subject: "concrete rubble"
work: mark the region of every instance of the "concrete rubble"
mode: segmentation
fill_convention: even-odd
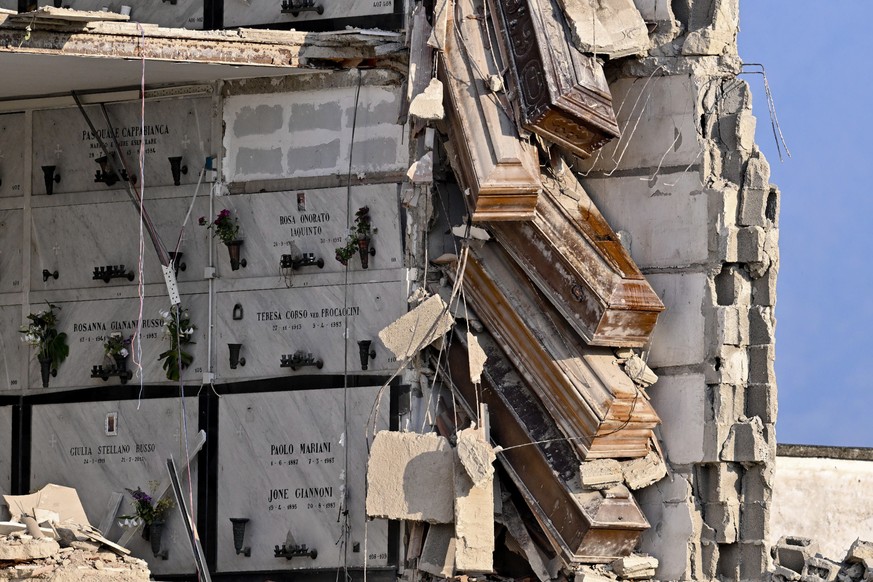
[[[393,323],[379,332],[379,338],[386,347],[394,353],[398,360],[404,360],[410,358],[416,354],[423,348],[437,340],[446,334],[454,324],[454,319],[448,312],[448,307],[439,295],[434,295],[424,300],[420,304]]]
[[[367,514],[372,517],[424,521],[432,523],[452,523],[454,519],[454,486],[451,480],[446,478],[454,472],[454,454],[447,439],[433,434],[405,433],[382,431],[376,435],[371,448],[367,471]]]
[[[8,536],[0,536],[0,582],[14,582],[36,580],[51,582],[145,582],[150,580],[150,573],[147,563],[143,560],[129,556],[119,556],[112,552],[101,549],[99,544],[87,542],[83,538],[62,548],[56,541],[49,539],[34,539],[25,534],[12,534]]]
[[[817,542],[813,539],[796,536],[782,536],[770,550],[773,560],[772,581],[777,582],[857,582],[873,580],[873,542],[856,539],[848,550],[841,562],[821,555]]]

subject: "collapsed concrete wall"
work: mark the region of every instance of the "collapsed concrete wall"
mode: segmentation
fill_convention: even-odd
[[[660,378],[649,391],[663,421],[659,432],[670,469],[669,478],[643,491],[641,502],[649,520],[659,525],[643,536],[642,548],[661,558],[657,576],[662,579],[759,579],[768,568],[768,524],[775,453],[776,388],[774,370],[775,283],[778,270],[778,191],[769,184],[769,167],[754,143],[755,124],[748,85],[738,77],[742,66],[736,51],[738,1],[673,3],[683,33],[671,38],[654,34],[649,56],[607,69],[623,137],[607,145],[599,155],[581,164],[586,188],[611,225],[622,235],[632,255],[667,307],[654,332],[648,361]]]
[[[203,382],[272,378],[311,364],[320,385],[346,390],[351,369],[400,374],[411,392],[394,412],[402,429],[456,436],[475,420],[484,434],[506,439],[494,490],[476,490],[448,457],[443,465],[461,502],[444,511],[457,528],[411,522],[398,543],[385,522],[367,526],[361,509],[339,535],[354,547],[359,531],[379,532],[379,551],[331,560],[323,545],[317,566],[392,566],[394,548],[406,549],[397,567],[405,574],[491,571],[491,555],[479,545],[497,542],[502,576],[530,570],[542,580],[570,576],[579,563],[607,562],[636,548],[658,558],[621,561],[601,575],[665,579],[760,579],[768,569],[768,530],[775,445],[776,388],[773,371],[779,192],[770,186],[768,165],[755,146],[751,98],[736,51],[738,0],[690,0],[672,5],[644,0],[607,2],[593,15],[616,40],[605,52],[585,32],[585,3],[533,1],[499,4],[503,11],[542,6],[548,19],[531,24],[547,38],[560,37],[565,18],[586,47],[561,50],[562,79],[580,76],[588,106],[540,118],[535,107],[519,113],[519,101],[533,98],[519,70],[476,66],[473,52],[495,61],[525,47],[526,33],[499,41],[485,21],[483,2],[462,2],[456,30],[443,1],[432,12],[414,4],[409,71],[396,61],[380,69],[218,84],[209,121],[217,150],[223,117],[224,153],[215,191],[230,194],[247,236],[244,271],[220,261],[216,308],[196,305],[199,318],[216,311],[216,340],[199,336],[199,350],[224,341],[242,342],[250,363],[243,369],[212,353]],[[221,519],[275,511],[246,507],[241,477],[265,472],[269,438],[291,439],[262,427],[247,434],[257,410],[269,411],[267,426],[281,427],[289,417],[313,431],[328,427],[337,447],[366,430],[339,418],[332,399],[311,419],[305,411],[316,391],[290,395],[226,396],[214,413],[233,419],[234,430],[223,437],[222,467],[235,467],[233,515],[225,501]],[[300,333],[271,341],[270,332],[280,332],[268,306],[298,307],[319,296],[339,310],[351,280],[329,255],[344,238],[355,209],[372,211],[380,246],[371,271],[354,259],[367,333],[336,318],[333,338]],[[359,54],[285,34],[303,44],[292,56],[279,52],[275,58],[353,68],[401,46],[393,41]],[[264,536],[248,564],[228,552],[217,564],[226,571],[270,569],[278,557],[263,551],[287,529],[281,519],[274,531],[261,523],[249,536]],[[307,240],[306,230],[270,238],[306,209],[335,210],[329,237]],[[344,473],[330,474],[330,513],[338,502],[362,505],[364,453],[354,459],[348,495]],[[53,386],[77,389],[100,350],[95,340],[92,357],[70,362]],[[422,328],[419,301],[432,292],[449,293],[433,321]],[[361,398],[352,416],[362,425],[366,417],[365,399],[384,395],[362,377],[354,381]],[[495,245],[516,249],[513,261],[540,256],[521,271],[506,267]],[[306,539],[286,539],[291,552],[329,522],[312,513]],[[232,462],[235,453],[257,446],[264,466]],[[355,347],[385,329],[377,357]],[[480,394],[501,424],[482,428]],[[256,487],[274,501],[286,491],[258,478]],[[259,311],[240,325],[234,312],[249,300]],[[462,323],[448,335],[440,324],[447,309]],[[644,311],[634,326],[604,315]],[[526,219],[542,230],[538,238],[517,235]],[[432,71],[433,50],[450,52],[439,72]],[[567,112],[599,119],[595,132]],[[207,256],[205,234],[187,258]],[[468,374],[474,354],[487,359],[478,374]],[[197,275],[196,288],[212,297],[212,284]],[[14,322],[33,297],[15,301]],[[442,78],[448,96],[438,108],[440,86],[433,77]],[[524,70],[534,76],[543,63],[526,61]],[[299,254],[327,257],[327,269]],[[230,548],[230,530],[220,532],[221,548]],[[559,293],[580,305],[561,309]],[[469,305],[456,294],[471,283]],[[35,169],[33,182],[42,194],[42,171]],[[30,231],[10,234],[29,246]],[[407,158],[419,160],[404,180]],[[572,253],[575,261],[541,260]],[[517,22],[501,11],[507,29]],[[527,563],[515,570],[510,555]],[[35,364],[23,350],[16,359]],[[201,318],[201,334],[213,325]],[[450,370],[439,368],[447,352]],[[164,383],[159,372],[146,381]]]

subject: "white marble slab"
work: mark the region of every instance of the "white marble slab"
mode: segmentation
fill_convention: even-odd
[[[226,128],[224,142],[226,156],[223,171],[228,182],[278,178],[346,175],[349,170],[349,154],[353,132],[355,137],[352,157],[352,172],[356,175],[376,172],[405,171],[408,167],[408,144],[405,140],[404,126],[398,124],[402,99],[400,87],[365,86],[361,88],[355,116],[355,86],[276,94],[231,96],[225,100],[224,117]]]
[[[7,390],[19,390],[23,388],[24,382],[21,376],[21,352],[29,348],[19,340],[21,336],[18,330],[22,324],[21,307],[16,305],[0,306],[0,392]]]
[[[79,10],[100,10],[106,6],[110,12],[119,13],[122,5],[131,6],[131,21],[136,22],[155,24],[167,27],[198,29],[203,29],[203,0],[177,0],[176,6],[161,0],[64,0],[63,6]],[[0,7],[13,10],[18,10],[18,0],[0,0]],[[54,6],[54,0],[38,0],[38,6]]]
[[[371,283],[344,287],[340,285],[273,290],[219,293],[216,302],[216,372],[221,379],[233,379],[339,373],[358,374],[362,372],[358,341],[370,339],[377,356],[369,361],[368,372],[395,372],[397,362],[378,338],[377,332],[405,313],[405,283],[399,282]],[[281,356],[293,354],[300,349],[323,361],[323,368],[303,367],[296,371],[281,367]],[[247,364],[234,370],[229,368],[229,349],[227,344],[242,344],[241,354]],[[243,307],[243,320],[233,320],[232,316],[236,303]],[[344,333],[347,318],[348,332]]]
[[[220,276],[230,278],[275,277],[277,286],[285,287],[284,278],[293,286],[323,284],[323,275],[344,272],[345,268],[335,257],[337,247],[345,246],[350,229],[354,225],[355,213],[362,207],[369,207],[373,233],[371,243],[377,254],[369,257],[368,271],[395,269],[403,266],[398,189],[396,183],[353,187],[349,195],[346,188],[316,189],[224,197],[216,202],[216,208],[229,208],[241,223],[240,237],[244,239],[241,255],[247,262],[246,267],[232,272],[226,248],[219,244],[216,262]],[[280,269],[280,261],[283,254],[297,256],[302,253],[312,253],[324,262],[323,268],[308,266],[297,269]],[[357,253],[348,263],[351,271],[363,271],[362,264]]]
[[[281,2],[277,0],[224,0],[224,26],[229,27],[277,23],[290,23],[339,18],[390,14],[394,12],[394,4],[402,0],[316,0],[316,4],[322,6],[324,12],[320,14],[314,11],[302,12],[297,16],[281,13]]]
[[[24,150],[22,146],[25,137],[24,120],[24,114],[17,113],[15,114],[0,115],[0,197],[22,196],[24,187],[23,174]]]
[[[23,214],[22,210],[0,211],[0,293],[10,293],[19,292],[23,289],[22,280]]]
[[[140,488],[148,493],[167,476],[166,460],[172,456],[177,460],[184,489],[188,486],[187,476],[179,460],[186,457],[182,436],[182,405],[180,399],[154,399],[39,405],[33,406],[30,485],[34,491],[51,482],[76,488],[90,522],[96,526],[103,519],[107,502],[113,492],[122,493],[126,496],[118,515],[133,513],[133,507],[125,488]],[[148,543],[137,535],[128,547],[135,556],[146,559],[154,575],[192,571],[193,564],[182,520],[177,508],[168,513],[163,547],[170,549],[167,561],[154,558]],[[196,398],[187,398],[185,403],[189,442],[193,442],[198,430],[198,409]],[[107,416],[114,413],[116,417],[116,436],[107,435]],[[123,533],[117,523],[106,534],[111,539],[117,539]],[[196,463],[192,469],[192,478],[196,489],[197,470]]]
[[[58,330],[68,334],[69,356],[59,368],[57,376],[50,379],[50,388],[63,388],[116,385],[119,378],[111,378],[105,382],[100,378],[90,378],[92,366],[105,364],[103,345],[106,336],[116,329],[128,337],[133,333],[139,310],[139,301],[136,297],[100,301],[51,301],[60,306]],[[146,297],[143,306],[142,357],[144,383],[167,383],[166,375],[158,358],[159,354],[169,348],[169,339],[164,338],[160,311],[168,309],[169,303],[165,297]],[[192,365],[183,372],[183,378],[190,384],[200,385],[202,373],[206,368],[207,341],[206,337],[208,300],[205,294],[186,296],[183,306],[190,311],[192,322],[196,326],[193,343],[187,346],[186,351],[195,356]],[[39,364],[32,349],[24,347],[31,350],[30,365],[30,388],[42,389]],[[127,361],[128,368],[137,373],[132,354]],[[139,383],[135,375],[129,383]],[[37,305],[33,305],[34,311],[41,308]]]
[[[134,174],[140,175],[138,160],[141,137],[145,132],[145,178],[139,182],[147,188],[174,184],[168,157],[181,155],[189,170],[187,175],[181,175],[180,184],[196,184],[200,169],[204,166],[206,155],[215,155],[211,147],[212,106],[210,98],[147,100],[143,129],[140,114],[140,102],[112,103],[106,107],[120,147]],[[53,186],[53,193],[117,190],[124,190],[124,183],[118,182],[112,186],[95,182],[95,174],[100,166],[94,161],[104,155],[97,140],[77,108],[36,111],[33,116],[34,160],[32,175],[33,193],[38,196],[47,193],[42,166],[55,166],[61,181]],[[108,149],[114,150],[114,142],[98,105],[84,108]]]
[[[288,569],[337,568],[344,564],[343,547],[335,543],[342,538],[342,487],[348,484],[350,532],[347,556],[349,567],[363,567],[365,555],[365,535],[368,568],[387,565],[387,522],[383,520],[367,522],[365,518],[366,434],[368,420],[379,395],[379,386],[350,389],[300,390],[272,393],[225,395],[219,400],[220,448],[219,453],[217,554],[219,572]],[[297,557],[290,560],[274,557],[274,547],[285,543],[290,530],[295,544],[304,544],[318,552],[317,558]],[[237,556],[233,545],[231,518],[248,518],[245,546],[251,547],[251,557]],[[386,389],[374,416],[377,431],[388,427],[388,393]]]
[[[93,279],[94,267],[123,264],[128,271],[136,271],[139,254],[139,219],[137,209],[127,196],[119,192],[115,195],[102,195],[114,201],[41,207],[33,208],[31,289],[50,291],[64,289],[99,288],[133,286],[138,283],[125,278],[113,279],[108,283]],[[204,267],[208,264],[209,232],[196,224],[197,215],[207,212],[209,200],[208,189],[201,185],[200,194],[196,199],[191,221],[185,229],[181,250],[185,271],[180,270],[177,279],[182,282],[202,279]],[[191,199],[187,198],[147,199],[145,205],[165,245],[170,250],[175,248]],[[164,280],[156,252],[149,236],[144,231],[144,283],[160,283]],[[58,279],[43,280],[43,269],[59,273]],[[178,189],[192,196],[195,188],[188,186]],[[71,202],[68,196],[58,196],[58,202]]]
[[[0,406],[0,494],[11,494],[12,449],[12,406]]]

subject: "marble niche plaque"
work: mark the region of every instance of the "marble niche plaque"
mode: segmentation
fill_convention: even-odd
[[[216,369],[219,377],[229,379],[256,378],[313,374],[362,373],[358,341],[371,339],[375,357],[368,361],[368,372],[394,372],[397,366],[396,360],[378,338],[378,332],[401,316],[406,310],[405,281],[342,285],[272,290],[219,293],[216,304]],[[289,356],[301,351],[322,362],[321,370],[314,366],[301,366],[295,371],[288,367],[281,367],[282,356]],[[228,344],[242,344],[240,355],[246,359],[245,365],[230,369]],[[235,305],[241,306],[242,320],[233,320]],[[347,319],[349,332],[344,333]]]
[[[219,244],[216,263],[222,277],[248,278],[255,277],[275,277],[280,286],[301,286],[325,284],[325,275],[343,273],[346,269],[336,258],[336,248],[345,246],[355,222],[355,213],[362,207],[368,207],[372,230],[371,247],[376,253],[368,258],[368,271],[402,268],[403,264],[397,183],[352,187],[350,195],[346,188],[313,189],[226,197],[218,202],[231,210],[240,219],[240,237],[245,240],[240,252],[247,262],[247,267],[231,271],[227,251]],[[305,253],[323,261],[323,268],[315,265],[281,268],[282,255],[298,257]],[[351,272],[364,272],[358,251],[347,263]]]
[[[272,94],[231,96],[226,99],[224,109],[226,162],[222,168],[227,182],[340,175],[347,176],[349,169],[349,153],[352,146],[352,173],[356,177],[373,173],[406,172],[409,158],[404,126],[399,124],[402,96],[401,87],[362,86],[355,115],[355,86]]]
[[[387,524],[385,520],[366,521],[364,504],[367,454],[365,435],[373,432],[369,419],[381,387],[363,387],[351,389],[298,390],[285,392],[225,395],[219,401],[219,450],[217,550],[219,571],[337,568],[346,564],[352,568],[369,567],[387,566],[388,561]],[[230,518],[248,518],[244,547],[251,547],[251,557],[235,554]],[[317,551],[317,557],[275,558],[274,549],[290,542]],[[386,389],[374,415],[377,431],[388,427],[388,393]],[[342,539],[344,486],[348,488],[348,517],[350,529],[347,548],[336,542]],[[344,427],[344,409],[348,420]]]
[[[22,196],[24,187],[23,174],[24,150],[22,146],[25,137],[24,124],[24,114],[16,113],[0,115],[0,197],[9,197]]]
[[[316,11],[305,11],[295,15],[289,13],[284,15],[281,10],[281,2],[277,0],[224,0],[224,26],[229,27],[244,26],[277,23],[296,23],[317,20],[392,14],[395,10],[395,3],[403,0],[316,0],[315,4],[323,9],[321,15]]]
[[[31,348],[20,342],[19,327],[23,325],[21,305],[0,306],[0,392],[12,390],[19,390],[23,388],[24,382],[20,372],[22,352]]]
[[[0,494],[11,494],[12,453],[12,406],[0,406]]]
[[[0,210],[0,293],[20,293],[23,288],[22,278],[23,210]],[[4,160],[0,159],[0,164]]]
[[[137,285],[124,277],[112,279],[108,282],[93,278],[95,267],[124,266],[125,270],[136,273],[139,254],[139,221],[138,210],[125,194],[117,193],[117,201],[111,202],[38,207],[33,209],[31,289],[51,291],[61,289],[102,288]],[[185,229],[180,251],[183,253],[177,278],[179,283],[201,279],[208,260],[209,231],[197,224],[198,214],[207,212],[209,200],[208,190],[205,195],[197,197],[191,219]],[[168,250],[173,251],[181,231],[181,227],[191,202],[190,198],[171,198],[167,199],[147,199],[145,206]],[[144,232],[144,282],[162,284],[164,280],[157,255],[148,233]],[[43,269],[60,272],[58,279],[43,280]],[[193,196],[193,187],[179,188]]]
[[[132,22],[155,24],[166,27],[196,29],[203,29],[203,0],[177,0],[175,5],[163,0],[64,0],[63,6],[78,10],[89,11],[98,11],[105,7],[111,12],[120,13],[123,5],[131,7],[130,16]],[[18,11],[18,0],[0,0],[0,7]],[[38,0],[38,7],[54,6],[54,0]]]
[[[176,398],[34,405],[32,409],[30,486],[35,490],[52,483],[76,488],[91,525],[99,525],[106,515],[108,501],[113,493],[123,493],[124,500],[116,516],[133,514],[134,508],[126,489],[140,488],[150,495],[168,474],[166,459],[175,458],[183,490],[187,491],[188,482],[183,460],[186,456],[182,436],[182,401]],[[147,560],[154,574],[183,573],[193,571],[193,559],[179,510],[175,507],[167,513],[162,547],[169,550],[166,561],[154,557],[148,542],[136,535],[128,546],[134,556]],[[185,410],[189,439],[192,444],[198,431],[198,409],[197,398],[185,398]],[[123,534],[122,528],[114,518],[111,529],[103,534],[115,541]],[[191,471],[195,491],[197,484],[197,465],[195,461]]]
[[[135,330],[139,309],[139,299],[134,297],[108,300],[70,301],[51,300],[53,304],[60,305],[58,330],[68,334],[69,356],[59,367],[57,376],[50,378],[50,388],[92,387],[118,385],[118,377],[110,377],[107,381],[91,377],[92,366],[110,364],[105,358],[103,344],[113,331],[119,331],[128,339]],[[170,347],[170,340],[163,335],[163,319],[160,312],[169,308],[169,301],[165,296],[145,298],[143,309],[142,348],[142,370],[144,382],[149,384],[169,382],[158,356]],[[183,296],[183,308],[188,310],[195,329],[192,344],[188,344],[184,350],[194,356],[191,366],[183,370],[182,377],[186,384],[199,386],[206,366],[207,342],[206,338],[208,299],[205,294]],[[33,353],[30,359],[30,387],[42,388],[39,364]],[[127,368],[135,373],[129,383],[139,383],[133,352],[126,360]],[[37,305],[33,305],[34,311],[41,308]]]
[[[140,174],[138,161],[140,142],[144,140],[145,162],[145,188],[174,185],[169,157],[182,157],[181,166],[188,166],[187,174],[180,173],[180,184],[197,184],[199,170],[204,166],[206,156],[215,154],[211,151],[212,107],[210,98],[191,98],[146,101],[144,125],[140,117],[140,102],[111,103],[106,108],[122,152],[133,174]],[[34,195],[42,195],[47,192],[43,167],[54,166],[61,180],[53,185],[53,193],[118,190],[124,190],[125,186],[117,172],[113,177],[118,180],[112,185],[94,180],[100,167],[96,160],[104,156],[96,137],[91,131],[80,111],[75,108],[38,111],[33,114],[33,169],[31,178]],[[98,105],[85,108],[100,137],[110,151],[114,151],[114,141]]]

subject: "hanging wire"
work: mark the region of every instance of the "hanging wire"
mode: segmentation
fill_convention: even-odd
[[[784,162],[780,146],[780,142],[787,156],[791,158],[791,154],[784,137],[777,117],[775,104],[764,65],[759,63],[743,63],[741,67],[759,67],[761,71],[743,71],[739,73],[740,75],[747,74],[756,74],[762,76],[764,84],[765,92],[773,135],[780,161]]]

